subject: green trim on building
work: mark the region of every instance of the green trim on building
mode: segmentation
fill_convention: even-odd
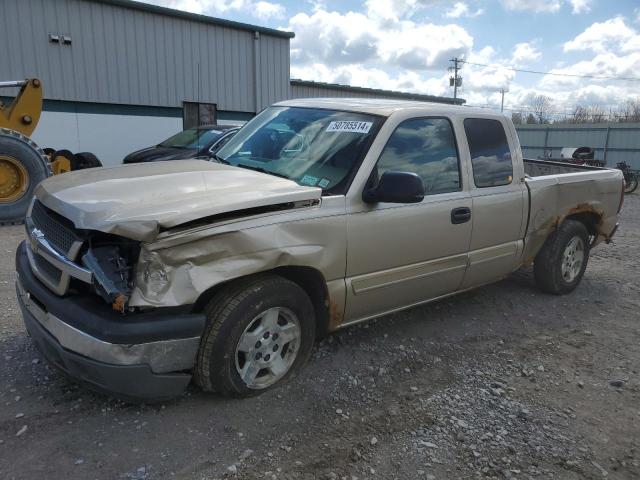
[[[56,112],[62,112],[92,114],[115,115],[147,116],[160,117],[182,118],[182,110],[181,108],[114,104],[110,104],[83,102],[75,102],[56,100],[47,100],[45,99],[43,103],[43,111]]]
[[[54,112],[115,115],[144,116],[178,118],[182,118],[183,114],[182,108],[117,104],[112,104],[85,102],[76,102],[70,101],[45,99],[43,102],[43,112]],[[13,97],[0,97],[0,101],[7,105],[13,100]]]
[[[45,99],[43,102],[43,112],[81,113],[86,114],[113,115],[143,116],[173,118],[183,118],[183,109],[171,107],[142,106],[119,104],[111,104],[84,102],[77,102]],[[237,121],[248,121],[254,117],[256,113],[250,112],[228,111],[216,111],[217,118],[220,120]],[[0,101],[7,105],[14,99],[11,97],[0,97]]]

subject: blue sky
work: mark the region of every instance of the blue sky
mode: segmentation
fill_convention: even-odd
[[[509,68],[614,77],[640,77],[640,0],[463,0],[455,1],[431,0],[146,0],[151,3],[213,16],[293,31],[296,35],[291,44],[291,76],[295,78],[441,95],[450,95],[447,67],[453,55],[489,67],[466,64],[462,70],[463,86],[460,94],[469,104],[499,108],[500,88],[506,88],[505,104],[508,109],[525,110],[533,95],[546,95],[552,99],[554,112],[569,112],[578,105],[599,105],[606,109],[616,108],[627,100],[640,98],[640,81],[624,81],[527,74]]]

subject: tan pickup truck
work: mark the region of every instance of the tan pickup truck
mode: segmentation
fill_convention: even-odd
[[[49,178],[39,186],[26,219],[27,240],[17,250],[17,293],[28,331],[44,356],[69,374],[93,387],[133,400],[163,399],[180,393],[193,378],[205,390],[241,396],[259,393],[292,377],[308,359],[316,338],[342,327],[494,282],[533,262],[536,284],[551,295],[571,292],[583,277],[591,247],[614,236],[623,199],[621,171],[523,159],[512,121],[501,115],[456,106],[380,100],[314,99],[282,102],[255,116],[218,154],[216,161],[188,160],[86,170]]]

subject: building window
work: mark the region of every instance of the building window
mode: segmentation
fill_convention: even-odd
[[[183,128],[187,129],[209,124],[216,124],[216,105],[207,103],[183,102]]]

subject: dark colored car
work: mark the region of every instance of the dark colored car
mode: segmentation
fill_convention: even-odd
[[[126,156],[123,161],[124,164],[194,158],[199,157],[209,157],[225,144],[241,127],[229,125],[203,125],[196,128],[187,129],[171,137],[157,145],[136,151]]]

